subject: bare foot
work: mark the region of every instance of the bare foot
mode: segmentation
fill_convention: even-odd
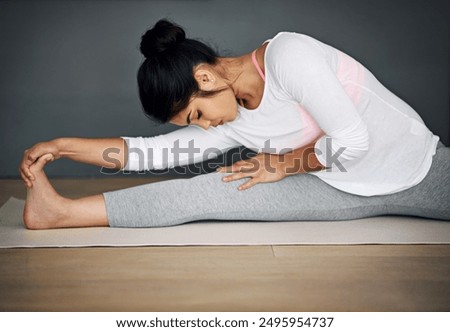
[[[27,196],[23,216],[25,227],[29,229],[45,229],[62,227],[63,223],[66,218],[69,199],[60,196],[53,188],[43,170],[46,163],[52,160],[53,156],[52,154],[47,154],[40,157],[30,168],[31,173],[33,174],[35,179],[32,188],[27,188]]]

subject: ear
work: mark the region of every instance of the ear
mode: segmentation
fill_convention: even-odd
[[[206,69],[197,69],[194,74],[194,76],[198,83],[201,90],[209,91],[214,89],[216,86],[216,78],[215,74],[211,71]]]

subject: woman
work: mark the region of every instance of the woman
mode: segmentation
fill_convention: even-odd
[[[236,58],[220,58],[210,47],[196,40],[186,38],[182,28],[166,20],[161,20],[141,38],[141,51],[146,58],[138,70],[139,95],[145,114],[163,123],[169,122],[184,127],[170,133],[153,137],[128,137],[97,139],[62,138],[40,143],[25,151],[20,173],[28,188],[24,216],[25,227],[32,229],[93,226],[138,227],[170,226],[201,219],[250,220],[340,220],[392,214],[450,220],[450,152],[424,124],[419,115],[408,105],[384,87],[363,65],[344,53],[309,36],[291,32],[280,32],[251,53]],[[225,177],[217,172],[200,175],[187,179],[176,179],[119,190],[73,200],[62,197],[52,187],[43,171],[45,163],[63,157],[86,163],[129,171],[160,169],[201,161],[241,145],[259,152],[252,158],[221,169],[232,174]]]

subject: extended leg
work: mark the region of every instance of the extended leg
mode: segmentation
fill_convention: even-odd
[[[450,186],[450,149],[442,146],[435,155],[432,167],[428,175],[420,184],[399,193],[368,197],[350,194],[336,189],[311,174],[301,174],[290,176],[278,182],[259,184],[247,190],[238,191],[237,187],[248,179],[243,179],[226,183],[220,180],[226,175],[221,173],[202,174],[189,179],[176,179],[147,184],[125,189],[103,193],[110,226],[117,227],[147,227],[170,226],[197,220],[260,220],[264,221],[277,220],[341,220],[362,218],[383,215],[407,215],[439,219],[450,220],[450,204],[448,197]]]

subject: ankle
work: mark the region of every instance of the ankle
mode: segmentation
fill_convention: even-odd
[[[72,211],[71,207],[74,200],[60,196],[59,196],[57,200],[55,201],[55,205],[57,208],[55,210],[55,217],[53,221],[53,226],[52,224],[51,228],[55,228],[70,227],[69,223],[70,221],[73,217],[71,211]]]

